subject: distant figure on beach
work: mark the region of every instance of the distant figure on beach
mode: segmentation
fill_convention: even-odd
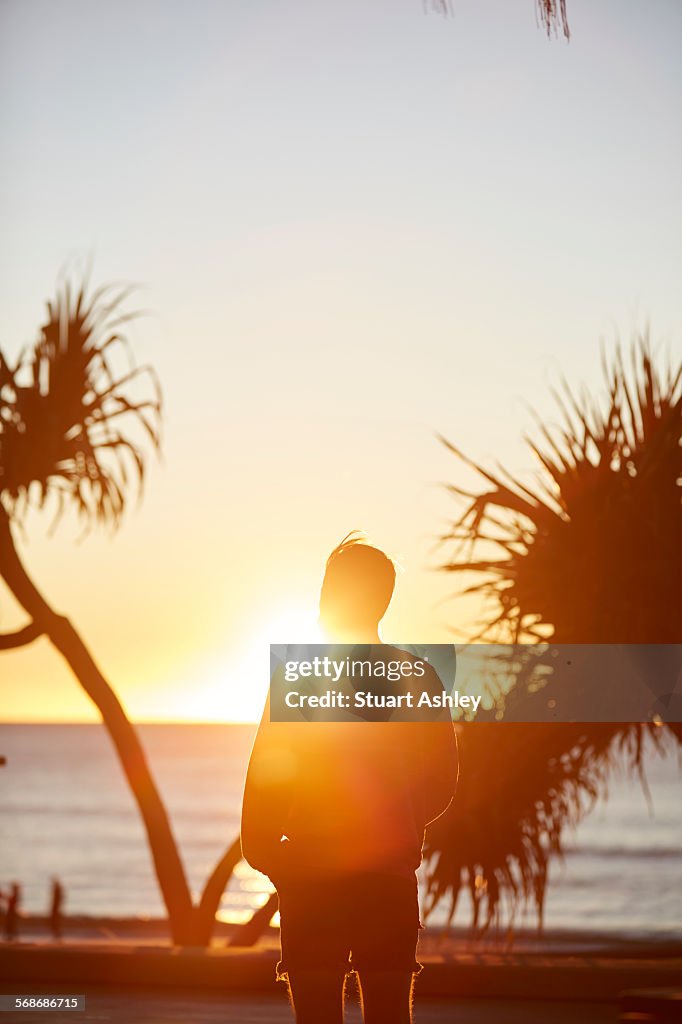
[[[62,909],[64,897],[64,890],[58,878],[53,877],[51,887],[51,895],[49,917],[49,925],[51,933],[54,939],[58,941],[62,939]]]
[[[21,886],[14,881],[11,885],[9,893],[6,897],[5,916],[4,924],[5,932],[5,936],[8,941],[11,941],[18,937],[19,915],[19,911],[21,899]]]
[[[357,970],[365,1024],[410,1024],[413,978],[420,968],[415,956],[420,925],[416,871],[421,861],[425,826],[445,812],[456,790],[457,750],[453,723],[446,713],[441,721],[356,721],[270,722],[269,701],[258,731],[247,772],[242,815],[242,850],[248,863],[271,878],[279,897],[282,957],[277,978],[287,980],[297,1024],[342,1024],[345,974]],[[375,657],[414,658],[381,642],[378,627],[389,605],[395,585],[395,567],[389,557],[352,533],[333,551],[328,559],[320,597],[320,623],[332,643],[370,645]]]

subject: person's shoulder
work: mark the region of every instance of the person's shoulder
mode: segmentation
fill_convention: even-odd
[[[427,657],[420,653],[415,653],[412,649],[386,644],[382,648],[386,652],[385,657],[391,659],[410,662],[414,666],[423,667],[424,674],[429,676],[438,678],[438,674],[433,666]]]
[[[424,660],[410,650],[389,644],[383,644],[380,648],[385,658],[395,660],[408,661],[413,664]]]

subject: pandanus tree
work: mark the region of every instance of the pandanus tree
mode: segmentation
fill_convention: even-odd
[[[461,510],[444,539],[452,552],[443,570],[475,579],[465,592],[479,594],[486,609],[480,629],[469,639],[510,644],[674,644],[682,639],[679,593],[679,553],[682,546],[682,367],[657,366],[647,337],[634,341],[627,363],[620,349],[604,363],[605,389],[600,398],[576,397],[565,382],[556,396],[560,423],[555,430],[538,421],[537,438],[526,439],[540,466],[532,487],[500,468],[488,470],[445,441],[460,465],[474,471],[484,483],[480,489],[450,488]],[[427,851],[431,905],[444,897],[454,914],[461,891],[470,891],[475,925],[484,928],[513,914],[526,901],[534,902],[541,923],[549,860],[561,851],[565,828],[577,821],[605,788],[610,767],[616,758],[639,772],[647,739],[659,748],[682,740],[681,724],[660,722],[620,724],[478,722],[464,725],[461,736],[461,783],[451,810],[428,831]],[[527,665],[520,669],[505,702],[517,706],[534,698]],[[557,681],[552,696],[561,701],[563,683]]]
[[[238,839],[229,846],[207,882],[198,905],[194,906],[172,827],[139,738],[117,696],[71,621],[52,608],[27,571],[15,542],[15,531],[30,506],[52,506],[58,518],[70,506],[90,525],[118,527],[126,507],[143,485],[147,455],[160,446],[161,394],[156,374],[150,367],[134,368],[123,329],[131,315],[122,311],[127,292],[104,287],[88,295],[84,285],[73,291],[66,282],[47,306],[47,316],[35,344],[11,363],[0,353],[0,575],[28,618],[26,625],[12,634],[0,634],[0,650],[19,647],[45,635],[60,653],[99,712],[112,741],[142,817],[173,940],[182,944],[207,944],[224,888],[241,854]]]

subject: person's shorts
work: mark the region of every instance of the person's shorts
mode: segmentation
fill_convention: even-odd
[[[416,960],[416,949],[420,924],[416,878],[410,879],[380,874],[363,874],[323,879],[287,881],[278,887],[282,956],[277,968],[277,979],[286,979],[288,972],[311,970],[337,971],[342,975],[350,971],[402,971],[416,973],[422,968]]]

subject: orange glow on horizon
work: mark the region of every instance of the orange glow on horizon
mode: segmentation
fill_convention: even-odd
[[[257,722],[261,716],[269,681],[269,644],[280,642],[314,642],[321,639],[317,622],[317,608],[297,604],[275,610],[234,655],[225,654],[211,665],[187,673],[188,681],[159,682],[144,688],[138,683],[134,694],[135,710],[126,707],[129,719],[137,723],[237,724]],[[97,723],[100,719],[97,710],[85,696],[78,683],[46,642],[42,641],[46,663],[55,682],[51,699],[31,702],[34,714],[12,714],[12,703],[4,698],[0,722],[71,723]],[[18,670],[23,652],[19,650],[10,654]],[[118,689],[114,678],[109,679],[125,707],[125,693]],[[3,655],[8,666],[8,652]],[[3,681],[12,676],[11,669]]]

